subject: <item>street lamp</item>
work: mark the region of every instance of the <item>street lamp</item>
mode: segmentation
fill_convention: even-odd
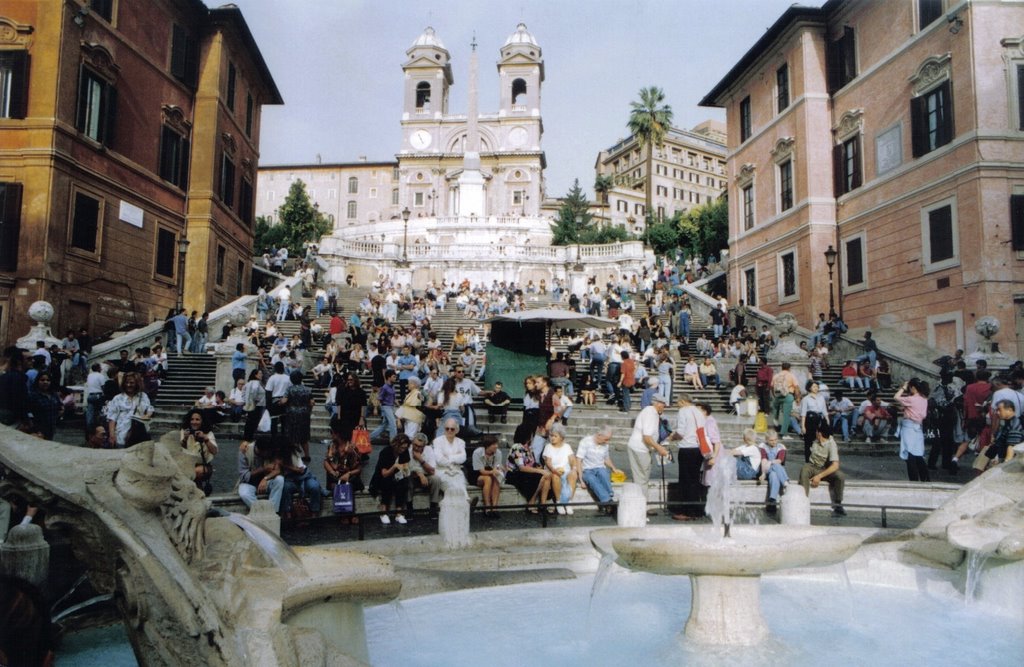
[[[178,245],[178,282],[177,305],[177,310],[180,311],[183,307],[184,279],[185,260],[190,242],[184,235],[179,238]]]
[[[403,241],[403,245],[402,266],[408,266],[407,251],[407,241],[408,223],[411,213],[407,206],[402,210],[401,214],[404,226]]]
[[[577,226],[576,231],[577,248],[576,259],[576,263],[573,270],[577,272],[582,272],[584,269],[581,259],[581,247],[579,239],[579,234],[584,222],[584,218],[582,214],[576,217],[576,222]]]
[[[837,250],[830,244],[824,253],[829,272],[829,317],[835,316],[835,308],[834,292],[833,275],[833,270],[838,254]]]

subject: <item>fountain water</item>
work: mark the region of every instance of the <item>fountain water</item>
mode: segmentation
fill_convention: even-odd
[[[615,554],[619,563],[628,568],[656,574],[689,574],[692,582],[691,612],[685,630],[686,637],[700,643],[724,646],[747,646],[761,644],[770,634],[760,611],[760,574],[804,566],[821,566],[842,562],[855,552],[863,540],[860,536],[834,533],[820,528],[779,525],[751,527],[732,527],[736,478],[734,457],[720,456],[712,470],[706,512],[712,519],[713,527],[650,527],[643,529],[605,529],[592,532],[591,541],[603,554]],[[742,624],[731,621],[744,617]]]

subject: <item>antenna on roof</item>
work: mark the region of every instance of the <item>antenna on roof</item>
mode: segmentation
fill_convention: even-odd
[[[477,46],[477,43],[475,34],[475,30],[474,30],[471,43],[472,50],[475,51]]]

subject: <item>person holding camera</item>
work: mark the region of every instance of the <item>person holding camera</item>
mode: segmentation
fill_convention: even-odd
[[[209,429],[204,419],[202,411],[194,408],[187,413],[184,419],[180,437],[181,448],[194,459],[195,483],[207,496],[212,493],[213,460],[217,453],[218,449],[215,436]]]

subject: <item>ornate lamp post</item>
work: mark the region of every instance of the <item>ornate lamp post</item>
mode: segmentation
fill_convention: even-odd
[[[583,225],[584,221],[583,215],[579,215],[576,219],[577,228],[576,230],[577,244],[576,262],[573,270],[577,272],[582,272],[584,269],[581,259],[581,245],[579,241],[579,232]]]
[[[411,213],[407,206],[402,210],[401,214],[403,221],[404,228],[403,237],[403,251],[401,265],[407,267],[409,263],[407,257],[407,241],[408,223]]]
[[[184,272],[186,256],[190,242],[183,234],[179,239],[178,244],[178,280],[177,303],[176,308],[180,311],[183,307],[184,279]]]
[[[836,313],[835,308],[833,274],[833,270],[838,254],[837,250],[830,244],[824,253],[829,272],[829,315],[830,317]]]

